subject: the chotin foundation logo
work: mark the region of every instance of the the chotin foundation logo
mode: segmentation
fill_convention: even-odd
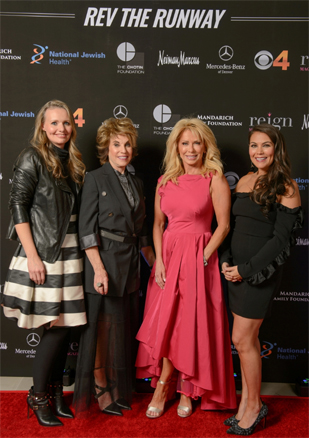
[[[252,127],[255,125],[259,125],[265,123],[271,124],[272,125],[276,127],[280,130],[282,127],[289,128],[293,127],[292,122],[292,118],[290,117],[275,116],[275,118],[270,111],[267,115],[267,117],[263,116],[257,116],[249,117],[249,126]]]
[[[223,45],[225,46],[220,47],[218,51],[218,55],[219,59],[224,63],[218,63],[214,64],[206,62],[206,69],[209,70],[214,70],[218,72],[216,73],[223,74],[232,74],[236,71],[244,71],[246,67],[244,64],[240,64],[232,63],[232,61],[231,61],[234,56],[234,50],[231,46],[227,45]]]
[[[180,118],[180,114],[173,114],[169,106],[165,104],[159,104],[154,108],[153,113],[153,117],[157,124],[153,128],[153,135],[169,135],[175,124]]]
[[[122,63],[117,64],[117,74],[144,74],[144,53],[137,52],[134,46],[129,42],[122,42],[117,48],[116,52],[119,59]]]

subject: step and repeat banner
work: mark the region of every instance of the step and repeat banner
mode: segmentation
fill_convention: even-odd
[[[2,145],[0,174],[1,192],[1,292],[16,243],[5,239],[9,218],[8,203],[13,163],[19,153],[28,145],[37,112],[47,100],[58,99],[65,101],[73,111],[78,134],[77,142],[89,171],[100,166],[96,156],[95,140],[97,128],[108,117],[130,117],[138,130],[139,155],[133,162],[136,172],[144,181],[150,230],[152,227],[154,194],[168,135],[176,122],[182,117],[198,117],[210,126],[216,137],[225,166],[225,173],[232,191],[239,179],[250,170],[247,142],[248,131],[253,125],[268,122],[278,127],[285,137],[293,166],[292,174],[299,186],[306,219],[285,269],[280,291],[274,299],[272,317],[264,322],[260,332],[262,349],[264,381],[291,382],[308,376],[308,168],[308,80],[309,62],[308,39],[308,1],[94,1],[2,1],[0,14],[2,31],[0,52],[1,68],[1,135]],[[41,330],[22,330],[1,315],[1,376],[30,376],[37,346],[40,342]],[[67,363],[74,369],[78,352],[78,330],[74,330]],[[237,351],[232,347],[235,371],[240,372]],[[145,268],[143,290],[145,294],[147,275]]]

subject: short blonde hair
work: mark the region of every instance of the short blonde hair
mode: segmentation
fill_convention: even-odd
[[[203,122],[199,119],[195,118],[186,118],[178,121],[169,135],[166,146],[166,151],[163,163],[164,174],[162,179],[160,185],[165,185],[170,179],[173,183],[178,184],[177,178],[185,173],[185,172],[182,162],[179,157],[178,148],[178,143],[181,136],[185,130],[189,130],[198,137],[201,142],[205,145],[206,151],[202,167],[200,173],[203,175],[209,175],[210,172],[217,173],[221,176],[223,173],[223,166],[220,157],[220,152],[217,146],[215,137],[211,129]]]
[[[116,118],[109,118],[103,122],[101,126],[98,128],[96,140],[97,141],[98,157],[102,166],[104,164],[108,161],[109,146],[111,137],[121,135],[125,135],[128,137],[133,150],[132,158],[137,155],[137,144],[136,142],[138,134],[136,129],[133,124],[132,120],[128,118],[114,119]]]

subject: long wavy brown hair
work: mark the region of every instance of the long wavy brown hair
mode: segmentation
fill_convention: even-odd
[[[42,128],[45,120],[46,109],[57,108],[65,109],[70,119],[72,131],[68,146],[69,157],[68,164],[68,172],[73,181],[81,185],[83,184],[86,168],[82,160],[82,156],[75,144],[76,134],[76,129],[73,115],[69,107],[64,102],[57,100],[51,100],[44,105],[39,111],[36,117],[33,137],[30,144],[39,150],[43,158],[47,168],[52,174],[54,178],[65,178],[62,166],[60,161],[53,149],[53,147],[45,132]]]
[[[272,125],[264,123],[266,124],[255,125],[249,133],[249,143],[254,132],[260,132],[265,134],[270,138],[274,145],[274,159],[267,173],[258,177],[253,188],[253,190],[250,194],[250,198],[255,202],[261,206],[261,210],[266,217],[272,206],[272,204],[278,201],[281,196],[286,196],[290,187],[293,189],[292,196],[295,191],[293,184],[293,181],[291,177],[291,162],[287,151],[284,137],[278,129]]]
[[[217,146],[215,137],[211,129],[203,122],[199,119],[195,118],[186,118],[178,121],[172,130],[167,140],[165,157],[164,158],[163,165],[164,175],[159,185],[165,185],[170,179],[173,183],[178,184],[177,178],[185,173],[183,165],[178,155],[178,142],[183,132],[188,129],[195,135],[196,135],[206,148],[206,152],[204,156],[203,164],[200,170],[201,176],[209,175],[210,172],[217,172],[221,176],[223,173],[223,166],[220,157],[220,152]]]

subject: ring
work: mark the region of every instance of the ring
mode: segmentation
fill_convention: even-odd
[[[97,287],[102,287],[103,285],[100,281],[98,284],[97,282]]]

